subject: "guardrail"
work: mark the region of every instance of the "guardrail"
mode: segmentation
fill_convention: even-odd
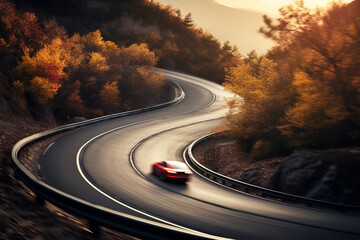
[[[306,205],[310,207],[315,207],[329,209],[338,211],[343,212],[347,212],[360,213],[360,206],[349,205],[341,204],[330,202],[307,198],[273,190],[254,185],[237,180],[223,175],[209,169],[204,166],[197,161],[192,152],[194,147],[201,142],[205,141],[212,137],[217,133],[213,133],[202,137],[192,142],[185,151],[185,157],[188,157],[188,163],[195,171],[213,181],[244,192],[249,193],[254,193],[261,197],[269,197],[277,200],[295,203],[302,204]]]
[[[38,201],[42,202],[46,200],[66,211],[77,216],[85,219],[89,221],[90,225],[94,232],[99,231],[99,226],[104,226],[137,237],[148,239],[213,239],[218,237],[191,230],[178,228],[158,222],[148,220],[119,212],[97,205],[75,197],[54,188],[38,179],[23,165],[18,158],[19,154],[24,147],[29,144],[61,132],[67,131],[102,121],[152,110],[158,109],[175,104],[181,101],[185,95],[180,86],[175,83],[171,82],[175,90],[175,97],[172,101],[147,108],[114,114],[62,126],[40,133],[25,138],[16,143],[12,150],[12,166],[17,177],[25,183],[36,195]]]

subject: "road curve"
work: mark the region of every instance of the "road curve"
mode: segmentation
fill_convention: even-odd
[[[195,139],[207,133],[221,122],[226,112],[224,105],[224,97],[229,96],[220,86],[195,77],[168,71],[164,71],[169,79],[179,84],[185,93],[185,99],[175,105],[161,109],[97,123],[74,131],[60,138],[45,152],[40,161],[40,173],[46,183],[60,190],[98,205],[182,228],[186,228],[210,234],[215,237],[242,239],[360,239],[360,231],[358,225],[360,217],[280,203],[263,199],[242,193],[214,184],[195,174],[187,184],[175,184],[163,182],[152,175],[150,166],[153,161],[182,159],[183,150]]]

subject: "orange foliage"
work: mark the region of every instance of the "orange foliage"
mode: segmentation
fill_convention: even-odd
[[[64,69],[71,61],[69,54],[63,47],[63,41],[58,38],[53,40],[50,44],[45,45],[43,48],[36,52],[33,57],[30,56],[28,51],[25,51],[25,54],[22,59],[17,68],[18,73],[24,75],[29,75],[31,76],[38,75],[43,78],[45,78],[49,81],[56,81],[60,82],[60,80],[66,77]]]
[[[0,29],[2,33],[0,40],[0,55],[16,55],[12,58],[4,59],[1,63],[6,62],[14,68],[14,76],[17,81],[9,80],[8,86],[12,85],[12,93],[16,93],[19,98],[12,100],[26,107],[29,100],[28,107],[47,104],[52,101],[58,111],[72,116],[80,114],[89,117],[105,113],[120,111],[126,108],[142,107],[150,103],[154,97],[158,95],[164,81],[164,75],[158,73],[154,70],[158,60],[154,52],[149,50],[147,44],[133,44],[128,47],[120,47],[113,42],[104,40],[99,30],[80,36],[78,33],[69,38],[63,28],[58,26],[55,20],[39,20],[34,13],[16,11],[14,4],[6,0],[0,0]],[[158,53],[163,57],[167,54],[176,54],[178,50],[176,44],[166,40],[164,46]],[[164,43],[159,35],[159,48]]]
[[[126,48],[127,47],[122,47],[120,53],[120,60],[123,66],[127,67],[128,66],[155,66],[158,60],[155,56],[154,52],[152,52],[148,49],[146,44],[142,43],[143,44],[133,44],[130,46]]]
[[[15,9],[15,5],[11,2],[6,0],[2,0],[0,3],[0,24],[2,33],[2,37],[8,45],[15,49],[16,53],[20,54],[26,49],[32,54],[41,48],[44,44],[48,43],[53,39],[65,35],[65,30],[57,25],[57,24],[54,20],[41,22],[34,13],[27,12],[23,13]]]
[[[101,72],[109,70],[110,67],[108,66],[106,62],[106,58],[101,55],[100,53],[94,52],[90,54],[89,66],[92,70]]]
[[[227,125],[230,129],[229,133],[240,138],[247,147],[258,155],[262,152],[268,152],[272,148],[278,154],[291,147],[327,147],[352,146],[360,142],[360,101],[359,66],[360,62],[359,27],[360,18],[358,14],[360,7],[360,1],[356,0],[348,5],[343,5],[335,3],[325,11],[307,9],[300,0],[294,5],[280,9],[281,18],[275,22],[268,17],[264,18],[266,26],[260,31],[280,44],[268,53],[268,57],[272,58],[275,62],[263,57],[258,58],[254,52],[241,61],[238,66],[229,70],[226,76],[225,87],[242,97],[228,101],[230,112],[227,118]]]
[[[278,127],[283,135],[293,138],[292,143],[293,146],[302,146],[304,139],[314,134],[318,134],[325,129],[333,128],[349,117],[342,99],[337,97],[332,91],[331,87],[325,83],[320,81],[315,81],[306,73],[300,71],[295,74],[295,79],[293,83],[299,95],[297,101],[294,106],[287,110],[284,120],[284,124]],[[296,135],[296,139],[292,137]]]
[[[277,26],[268,21],[266,34],[281,43],[285,43],[301,56],[301,63],[295,73],[293,84],[297,93],[297,102],[287,111],[283,124],[279,128],[283,134],[291,139],[293,146],[307,145],[312,146],[320,145],[354,144],[360,136],[357,129],[360,121],[360,103],[358,97],[360,86],[355,82],[360,73],[358,67],[360,63],[359,30],[360,18],[358,14],[360,7],[360,1],[355,1],[347,6],[335,3],[325,11],[311,11],[300,4],[296,6],[284,8],[281,13],[283,17]]]
[[[282,89],[278,84],[279,78],[276,68],[276,64],[272,61],[264,57],[259,58],[256,56],[241,61],[238,66],[230,69],[227,73],[224,85],[225,89],[235,93],[236,96],[228,100],[229,113],[227,116],[225,124],[229,130],[227,134],[245,139],[252,145],[258,139],[271,139],[274,134],[278,131],[276,125],[280,122],[281,114],[285,111],[284,104],[286,96],[283,92],[287,92],[284,85]]]
[[[121,105],[120,92],[117,85],[117,82],[107,82],[103,87],[103,88],[99,93],[99,97],[101,102],[102,108],[105,114],[115,113],[115,112],[119,111]]]
[[[57,83],[52,83],[48,81],[48,80],[41,77],[35,76],[34,78],[30,80],[30,84],[28,87],[28,91],[31,95],[31,97],[34,102],[34,103],[41,104],[41,105],[46,103],[49,99],[52,99],[57,92],[61,85]]]
[[[80,90],[81,84],[78,80],[73,84],[74,90],[66,99],[64,104],[65,110],[66,115],[71,116],[82,116],[86,115],[86,109],[84,105],[84,101],[81,99],[80,94]]]

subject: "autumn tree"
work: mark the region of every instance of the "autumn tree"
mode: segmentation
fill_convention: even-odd
[[[65,30],[57,24],[55,20],[45,20],[41,22],[35,14],[30,12],[25,12],[23,13],[17,10],[12,2],[7,0],[0,0],[0,25],[1,37],[10,47],[14,49],[17,55],[21,55],[26,48],[30,54],[35,52],[55,38],[65,35]]]
[[[103,88],[99,93],[100,102],[102,106],[102,108],[105,114],[115,113],[116,112],[120,110],[120,105],[121,101],[120,96],[120,91],[119,91],[117,82],[107,82],[103,87]]]
[[[224,78],[224,67],[235,66],[233,51],[228,43],[223,46],[215,37],[195,27],[191,14],[184,17],[169,6],[164,6],[154,1],[131,1],[131,4],[126,1],[110,1],[106,4],[110,8],[96,9],[84,7],[83,1],[71,1],[71,6],[66,2],[52,1],[37,1],[30,3],[26,1],[17,1],[17,6],[26,9],[29,5],[36,14],[17,10],[10,0],[0,0],[0,29],[2,33],[0,37],[0,70],[7,69],[4,73],[7,77],[3,85],[10,89],[14,82],[19,83],[24,87],[24,98],[32,105],[41,105],[54,106],[60,117],[64,113],[73,116],[77,111],[69,105],[79,103],[78,112],[89,118],[103,114],[101,94],[108,82],[119,90],[120,111],[146,106],[156,102],[163,85],[164,76],[155,71],[155,66],[175,68],[205,77],[217,82],[222,82]],[[54,19],[47,19],[47,15],[55,15],[73,36],[68,36],[63,28],[58,25]],[[128,20],[135,28],[122,28]],[[93,31],[90,26],[102,26],[101,30]],[[93,17],[99,12],[102,17]],[[63,18],[64,10],[68,15]],[[12,95],[8,90],[7,96]],[[133,14],[126,15],[129,11]],[[55,10],[52,6],[58,6]]]
[[[58,104],[57,112],[61,112],[62,116],[58,116],[59,119],[63,118],[81,116],[86,116],[88,115],[87,108],[86,108],[84,100],[80,97],[80,94],[81,84],[79,80],[76,80],[72,85],[68,85],[68,89],[62,89],[62,91],[61,95],[66,96],[57,101],[62,103],[63,104]]]
[[[360,0],[347,5],[335,3],[325,11],[320,9],[313,11],[305,7],[303,1],[297,1],[295,5],[285,7],[280,10],[281,18],[276,22],[265,16],[266,26],[260,30],[267,36],[278,42],[282,48],[291,48],[293,52],[301,56],[301,60],[295,73],[293,84],[297,92],[297,103],[288,110],[283,124],[279,127],[284,135],[290,137],[293,146],[300,146],[323,147],[352,144],[359,141],[360,136],[358,131],[360,119],[359,111],[360,107],[358,82],[360,58],[359,59],[360,49],[359,44],[360,34],[358,30],[360,26],[360,19],[358,13],[360,9]]]
[[[237,137],[256,158],[260,158],[283,153],[291,149],[301,147],[324,148],[356,145],[360,141],[359,124],[360,120],[359,81],[360,46],[358,42],[360,38],[359,32],[360,22],[358,14],[360,7],[360,0],[344,5],[335,3],[326,10],[319,9],[313,10],[306,8],[301,0],[295,4],[280,9],[281,17],[275,21],[268,17],[264,16],[265,26],[259,31],[279,43],[265,56],[258,57],[255,52],[249,53],[247,57],[242,59],[236,68],[230,68],[226,76],[225,87],[237,94],[237,97],[228,101],[230,112],[227,117],[228,134]]]
[[[193,18],[191,13],[188,13],[184,18],[184,24],[188,27],[193,27],[194,25],[194,23]]]
[[[53,40],[50,44],[45,45],[45,47],[37,51],[35,55],[31,57],[28,51],[25,51],[25,54],[16,69],[18,77],[23,80],[26,85],[26,88],[31,100],[37,104],[44,104],[53,98],[61,86],[63,78],[66,78],[66,74],[63,69],[68,65],[71,60],[67,52],[63,47],[63,41],[58,38]]]
[[[154,99],[159,95],[159,91],[164,81],[164,75],[155,71],[155,67],[157,62],[157,59],[154,52],[150,51],[145,44],[133,44],[128,47],[122,47],[120,51],[119,56],[121,64],[123,70],[122,75],[122,81],[120,82],[120,86],[123,91],[123,95],[126,100],[132,96],[143,96],[134,101],[134,103],[144,106],[151,104],[153,99]]]
[[[72,46],[71,49],[76,49],[80,55],[80,60],[78,64],[68,75],[69,80],[64,83],[64,87],[65,93],[60,94],[56,101],[81,100],[88,110],[87,112],[89,117],[105,113],[112,113],[150,104],[154,98],[158,96],[164,79],[163,75],[155,72],[155,67],[157,60],[154,53],[150,51],[145,44],[134,44],[127,47],[119,47],[113,42],[104,40],[100,31],[98,30],[82,36],[75,35],[72,40],[68,42],[66,46]],[[79,81],[80,89],[75,91],[72,87],[73,82]],[[79,59],[72,55],[75,60]]]
[[[56,83],[50,83],[47,79],[37,76],[34,77],[34,78],[30,80],[30,83],[28,87],[28,93],[31,94],[31,98],[34,103],[42,105],[46,104],[48,100],[52,99],[57,92],[60,86],[60,84]]]
[[[347,114],[345,106],[333,92],[329,85],[321,81],[317,81],[308,74],[300,71],[295,74],[295,78],[293,84],[298,94],[297,101],[295,105],[287,110],[284,122],[286,123],[278,127],[284,135],[291,137],[293,146],[306,146],[313,147],[322,146],[319,144],[327,144],[323,147],[329,145],[332,140],[335,144],[340,139],[332,139],[340,136],[336,133],[334,137],[334,131],[341,131],[344,129],[339,129],[339,124],[347,118]]]
[[[241,60],[237,66],[232,68],[227,72],[224,87],[228,90],[236,94],[234,98],[228,99],[228,106],[230,110],[226,118],[226,124],[228,129],[227,134],[240,139],[245,146],[247,150],[252,151],[256,158],[261,158],[260,153],[264,155],[271,155],[278,146],[281,139],[278,138],[279,134],[277,126],[280,122],[281,117],[284,115],[288,101],[288,94],[289,88],[285,85],[279,84],[280,80],[279,75],[276,69],[276,63],[269,59],[263,56],[258,56],[254,51],[245,58]]]

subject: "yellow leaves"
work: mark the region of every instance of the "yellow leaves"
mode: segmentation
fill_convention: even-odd
[[[142,43],[143,44],[133,44],[127,48],[123,47],[122,47],[120,52],[121,62],[122,62],[124,66],[155,66],[157,62],[157,59],[154,52],[152,52],[148,49],[146,44]]]
[[[88,34],[82,37],[83,42],[86,48],[87,48],[91,51],[100,51],[105,47],[105,43],[103,40],[103,36],[102,38],[100,30],[96,30],[96,31],[88,33]]]
[[[243,139],[256,139],[264,136],[268,137],[276,128],[277,121],[279,121],[280,115],[284,110],[281,102],[277,100],[282,98],[273,96],[277,95],[281,95],[283,90],[278,88],[279,77],[276,68],[276,64],[272,61],[264,57],[258,58],[256,55],[243,60],[235,67],[230,69],[226,74],[226,79],[224,85],[225,89],[229,90],[235,93],[234,97],[227,100],[227,104],[230,111],[227,115],[225,125],[230,129],[228,135],[240,137]]]
[[[21,81],[17,80],[12,83],[12,89],[15,96],[19,96],[22,97],[25,93],[25,87],[23,83]]]
[[[309,75],[299,70],[295,75],[295,79],[293,83],[299,96],[297,102],[294,107],[290,108],[287,112],[285,118],[285,124],[279,127],[279,128],[284,135],[292,136],[297,130],[295,129],[307,129],[306,131],[325,129],[332,125],[336,125],[347,117],[347,112],[341,98],[334,94],[328,84],[311,78]]]
[[[261,87],[263,92],[269,92],[269,91],[271,88],[274,80],[278,78],[278,74],[275,68],[277,64],[271,60],[265,57],[261,59],[259,69],[259,74],[258,79],[261,80],[262,84],[261,82],[262,87]]]
[[[293,83],[296,87],[296,89],[299,95],[298,105],[302,105],[303,110],[308,110],[306,111],[300,111],[303,116],[307,114],[311,115],[311,113],[320,115],[322,113],[326,114],[319,120],[323,122],[322,124],[334,124],[346,118],[346,110],[341,98],[334,93],[332,89],[327,82],[323,82],[316,79],[312,79],[309,75],[303,72],[297,72],[295,75],[295,79]],[[317,119],[320,117],[319,115]]]
[[[72,93],[68,96],[67,101],[69,107],[75,107],[83,104],[83,100],[81,98],[79,94],[80,94],[80,82],[77,80],[73,85],[75,89],[74,89],[73,93]]]
[[[293,81],[294,88],[296,89],[297,97],[295,105],[289,108],[284,119],[284,123],[279,128],[283,134],[289,137],[296,145],[307,144],[320,145],[328,142],[328,139],[347,139],[350,143],[353,139],[349,136],[354,136],[353,132],[358,132],[357,128],[359,120],[360,106],[360,85],[358,81],[359,69],[359,59],[360,50],[358,41],[359,37],[358,25],[359,21],[358,10],[354,5],[342,6],[335,2],[330,8],[317,16],[322,21],[306,23],[306,30],[296,38],[297,48],[289,50],[293,52],[297,51],[299,58],[298,70]],[[341,145],[343,140],[332,140],[333,142]]]
[[[103,49],[102,50],[103,54],[109,58],[113,57],[114,56],[118,56],[120,53],[120,49],[114,42],[110,41],[106,41]]]
[[[62,46],[64,50],[67,55],[66,56],[67,62],[66,60],[67,66],[67,68],[71,68],[71,70],[78,67],[84,61],[85,57],[83,50],[84,47],[81,41],[81,38],[79,34],[75,34],[70,38],[65,39]]]
[[[165,43],[159,47],[160,48],[156,50],[157,53],[159,58],[164,58],[168,56],[173,56],[177,54],[178,54],[179,50],[177,46],[174,42],[169,41],[165,41]]]
[[[52,99],[57,92],[61,85],[56,83],[51,83],[46,80],[46,79],[36,76],[30,81],[30,85],[28,88],[28,90],[31,95],[34,102],[40,104],[44,104],[50,99]]]
[[[33,76],[38,75],[51,81],[50,75],[53,75],[57,79],[56,82],[66,77],[66,75],[63,70],[67,65],[70,61],[69,55],[65,49],[63,49],[63,41],[58,38],[53,40],[50,44],[45,45],[45,47],[36,52],[35,56],[31,57],[30,58],[29,53],[25,48],[25,52],[20,63],[17,68],[18,73],[22,75],[28,75]]]
[[[240,62],[237,67],[231,68],[229,72],[227,73],[224,85],[225,89],[229,90],[239,95],[245,100],[245,104],[258,102],[262,98],[268,98],[272,92],[272,88],[273,82],[279,77],[275,69],[276,64],[267,58],[263,58],[258,62],[250,64],[251,63]]]
[[[114,42],[108,41],[104,41],[101,34],[98,30],[81,37],[75,35],[73,43],[68,45],[77,48],[77,41],[83,46],[82,50],[84,60],[80,63],[80,67],[75,72],[75,76],[81,76],[82,86],[82,94],[90,95],[94,106],[90,107],[99,107],[96,103],[100,102],[105,113],[109,113],[119,110],[121,103],[123,108],[125,105],[132,106],[128,99],[124,99],[124,101],[120,101],[121,94],[118,87],[125,90],[123,94],[126,98],[138,98],[134,102],[139,103],[143,101],[145,102],[154,97],[155,92],[158,92],[163,82],[164,76],[155,72],[155,65],[157,60],[154,53],[149,51],[146,44],[134,44],[128,47],[123,47],[119,48]],[[108,83],[104,84],[105,80]]]
[[[101,53],[94,52],[90,54],[90,56],[89,65],[92,70],[99,71],[105,71],[109,70],[109,66],[107,66],[106,60],[107,59],[100,54]]]
[[[236,67],[231,68],[229,72],[226,75],[224,86],[227,89],[235,93],[240,94],[245,94],[245,89],[252,89],[247,87],[253,85],[253,82],[256,81],[255,77],[250,74],[250,66],[245,64],[246,63],[242,62]]]
[[[46,45],[41,49],[32,57],[30,57],[29,52],[26,48],[21,62],[19,64],[16,69],[18,73],[22,78],[29,77],[30,79],[26,90],[30,93],[33,102],[40,104],[45,104],[49,100],[53,98],[61,86],[60,80],[64,78],[66,75],[63,70],[67,66],[66,64],[68,60],[66,51],[62,47],[63,41],[58,38],[52,41],[51,43]]]
[[[120,100],[121,102],[120,96],[120,92],[117,85],[117,82],[113,81],[115,82],[108,82],[104,85],[102,90],[100,91],[99,96],[101,102],[102,108],[103,109],[105,113],[113,113],[119,110],[120,106]]]
[[[96,29],[96,31],[89,33],[81,38],[82,43],[84,46],[86,52],[91,53],[98,53],[108,59],[114,58],[120,54],[120,49],[114,42],[110,41],[104,41],[100,31]]]
[[[78,91],[73,91],[75,92],[71,93],[65,101],[64,106],[65,104],[67,114],[73,116],[82,116],[86,113],[83,100],[80,98],[79,93]]]
[[[67,114],[69,116],[84,116],[86,113],[86,107],[84,106],[84,102],[81,98],[80,96],[80,92],[81,84],[79,80],[77,80],[73,83],[72,87],[74,88],[72,94],[70,91],[70,94],[65,100],[63,104],[64,108],[65,108],[63,112]]]
[[[98,30],[83,36],[76,34],[70,38],[56,38],[35,52],[25,48],[23,56],[16,69],[17,76],[21,81],[13,84],[23,84],[26,94],[33,103],[40,104],[45,104],[57,94],[60,87],[64,84],[59,97],[70,115],[80,112],[84,114],[100,114],[100,107],[103,108],[103,112],[108,113],[119,111],[120,107],[143,105],[152,100],[159,92],[163,83],[164,75],[154,71],[157,60],[154,53],[149,50],[146,44],[134,44],[129,47],[118,47],[114,42],[104,41],[99,30]],[[125,90],[122,97],[119,87]],[[120,101],[124,95],[125,101]],[[74,108],[70,105],[79,105]],[[75,82],[79,86],[74,86]]]
[[[120,93],[119,88],[118,90],[117,82],[107,82],[104,86],[102,90],[100,92],[100,97],[103,101],[104,102],[113,102],[114,98],[118,98],[118,97]],[[118,102],[120,101],[116,101],[114,102]]]
[[[51,44],[47,45],[36,53],[34,60],[34,64],[41,68],[40,66],[44,66],[49,65],[56,66],[57,70],[57,74],[60,76],[65,77],[65,72],[64,74],[63,70],[67,65],[69,61],[68,55],[66,51],[62,47],[63,43],[61,39],[57,38],[52,41]]]
[[[136,70],[136,71],[140,76],[146,87],[147,88],[153,89],[157,89],[163,84],[165,77],[165,75],[161,73],[155,72],[154,69],[147,67],[138,67]]]
[[[226,101],[227,107],[228,107],[231,114],[235,114],[241,112],[242,108],[243,108],[244,102],[242,98],[240,96],[236,95],[231,98],[227,98]]]
[[[260,31],[277,42],[278,46],[266,54],[279,65],[264,57],[259,57],[255,54],[248,54],[248,58],[242,59],[236,67],[230,69],[226,74],[225,88],[243,97],[244,103],[237,99],[228,100],[229,113],[226,119],[226,125],[230,127],[229,133],[233,136],[239,137],[255,153],[263,153],[272,148],[274,142],[283,148],[292,147],[335,147],[355,144],[359,141],[360,97],[359,59],[360,54],[359,35],[359,22],[358,5],[351,4],[344,6],[334,3],[334,7],[325,11],[320,11],[313,12],[303,7],[303,3],[299,1],[298,5],[280,9],[281,16],[276,23],[266,16],[264,20],[267,26]]]
[[[36,70],[36,66],[34,60],[30,57],[29,52],[29,51],[26,47],[24,50],[24,55],[22,56],[22,60],[16,68],[17,72],[21,74],[25,74],[30,75],[34,74]]]

